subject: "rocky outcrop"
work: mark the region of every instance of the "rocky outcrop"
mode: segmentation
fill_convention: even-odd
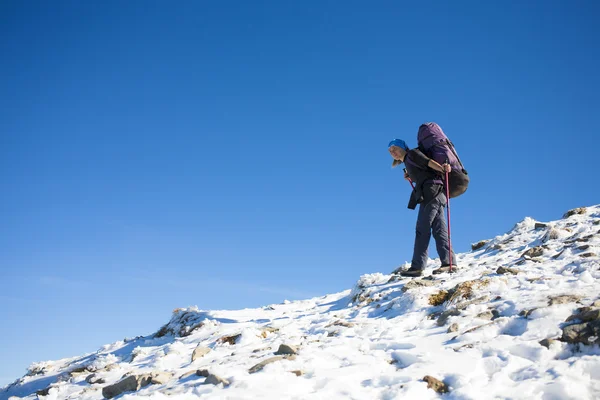
[[[449,389],[447,385],[441,381],[431,376],[427,375],[423,379],[427,384],[428,388],[433,390],[438,393],[448,393]]]
[[[581,215],[586,213],[586,209],[585,207],[582,207],[578,208],[572,209],[568,211],[563,215],[563,219],[569,218],[570,217],[574,215]]]
[[[110,399],[115,397],[125,392],[137,391],[142,388],[152,383],[152,376],[149,374],[143,374],[141,375],[132,375],[128,376],[113,384],[107,386],[102,389],[102,394],[106,399]]]
[[[212,350],[209,348],[204,346],[198,345],[195,349],[192,354],[192,362],[202,357],[210,352]]]

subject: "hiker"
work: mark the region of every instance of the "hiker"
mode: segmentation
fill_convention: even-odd
[[[453,171],[450,165],[445,163],[442,165],[424,154],[418,149],[410,150],[404,141],[400,139],[394,139],[388,144],[388,149],[393,159],[392,167],[396,167],[404,162],[406,166],[404,178],[415,184],[409,203],[409,208],[414,209],[419,203],[419,209],[416,227],[416,232],[412,262],[409,269],[399,274],[403,276],[416,277],[421,275],[427,263],[429,242],[433,232],[436,248],[442,264],[440,272],[448,267],[452,260],[452,265],[456,265],[453,253],[450,261],[450,249],[448,233],[444,212],[447,202],[442,174]]]

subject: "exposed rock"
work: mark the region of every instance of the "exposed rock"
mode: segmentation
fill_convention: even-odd
[[[41,390],[36,391],[36,395],[39,396],[47,396],[49,394],[49,390],[53,387],[49,386]]]
[[[153,372],[151,375],[151,383],[154,384],[164,384],[168,382],[173,376],[173,374],[169,372],[164,372],[160,371],[162,372]]]
[[[549,299],[549,305],[551,306],[553,305],[566,304],[580,301],[581,297],[576,295],[559,295],[561,296],[557,296],[551,297]]]
[[[213,374],[209,374],[204,383],[207,384],[211,384],[215,385],[224,384],[222,385],[227,386],[231,383],[226,379],[225,379]]]
[[[105,398],[110,399],[119,395],[125,392],[136,391],[150,384],[152,380],[151,376],[148,374],[141,375],[132,375],[128,376],[114,384],[106,386],[102,390],[102,394]]]
[[[106,380],[98,376],[94,373],[95,374],[91,374],[85,378],[85,381],[90,384],[104,384]]]
[[[433,306],[437,306],[441,305],[449,299],[451,294],[447,291],[445,290],[441,290],[437,293],[433,294],[429,296],[429,304]]]
[[[288,359],[292,360],[294,356],[288,356],[288,357],[280,355],[281,356],[277,356],[266,359],[255,365],[251,368],[250,367],[249,372],[250,374],[255,373],[260,371],[267,365],[271,363],[279,361],[284,359]]]
[[[565,326],[563,330],[562,340],[568,343],[581,343],[587,345],[598,343],[598,339],[600,338],[600,320],[593,320],[595,321]]]
[[[268,334],[277,332],[280,330],[277,328],[269,327],[264,327],[262,330],[261,335],[264,339],[265,338],[269,335]]]
[[[224,336],[218,339],[217,342],[218,343],[227,343],[231,345],[235,345],[237,340],[241,337],[241,334],[235,334],[237,335],[225,336]]]
[[[452,309],[442,312],[437,321],[437,325],[440,326],[444,326],[446,323],[449,317],[453,316],[457,316],[460,315],[460,311],[456,309]]]
[[[210,352],[212,350],[209,348],[204,346],[198,345],[193,352],[192,357],[192,362],[202,357]]]
[[[111,371],[115,369],[119,368],[119,365],[115,363],[113,363],[104,367],[104,370],[107,371]]]
[[[590,245],[581,245],[583,246],[579,246],[578,245],[577,250],[582,251],[586,250],[590,248]]]
[[[297,348],[294,346],[283,344],[281,344],[278,350],[273,354],[278,355],[293,355],[297,354]]]
[[[429,280],[415,279],[408,282],[402,287],[401,291],[404,292],[409,291],[407,290],[423,287],[427,287],[434,286],[436,282]]]
[[[544,249],[542,246],[536,246],[525,251],[521,256],[523,258],[530,258],[539,257],[543,255]]]
[[[350,328],[354,327],[355,324],[351,322],[341,320],[337,320],[331,325],[336,326],[340,326],[348,328]],[[380,306],[379,304],[378,306]]]
[[[463,299],[472,299],[475,291],[488,285],[491,280],[487,279],[479,279],[467,281],[457,284],[454,288],[450,290],[450,297],[447,301],[453,302],[457,302]]]
[[[474,327],[462,333],[465,334],[470,333],[480,329],[494,324],[494,322],[490,322],[479,326]]]
[[[304,373],[304,372],[300,370],[292,370],[294,371],[289,371],[299,377],[305,374]]]
[[[536,222],[534,226],[534,229],[543,229],[548,227],[548,225],[543,223],[537,222]]]
[[[556,254],[551,257],[553,259],[557,259],[565,252],[566,248],[563,248],[560,252]]]
[[[200,369],[196,371],[196,375],[203,377],[207,377],[211,374],[205,369]]]
[[[503,250],[504,248],[502,244],[496,244],[491,247],[491,250]]]
[[[501,266],[496,271],[497,274],[511,274],[516,275],[520,272],[517,269]]]
[[[196,370],[192,370],[182,374],[179,378],[180,380],[185,379],[191,376],[197,375],[197,371]]]
[[[596,253],[590,252],[582,254],[579,256],[585,258],[591,257],[595,257],[597,256]]]
[[[459,330],[459,325],[456,323],[452,323],[454,324],[451,324],[447,331],[447,333],[451,333],[456,332]]]
[[[593,309],[590,307],[585,307],[580,309],[579,313],[571,315],[566,321],[568,322],[576,320],[583,322],[589,322],[595,320],[600,320],[600,309]]]
[[[494,314],[491,312],[493,311],[488,310],[477,315],[476,318],[487,320],[491,320],[494,319]]]
[[[459,310],[463,310],[467,308],[469,306],[473,304],[479,304],[485,302],[489,300],[489,296],[485,295],[475,299],[464,301],[461,302],[456,304],[456,308]]]
[[[597,307],[600,308],[600,299],[593,302],[591,306],[593,307]]]
[[[482,248],[488,243],[491,242],[488,240],[484,240],[480,241],[471,245],[472,251],[474,251],[478,250]]]
[[[440,393],[446,393],[450,392],[446,384],[439,380],[431,376],[426,376],[422,379],[427,383],[429,389],[433,389],[435,392]]]
[[[270,347],[264,347],[266,348],[261,348],[253,350],[253,353],[257,353],[270,350],[273,348]]]
[[[549,349],[552,344],[553,343],[557,342],[557,340],[549,338],[547,338],[540,341],[539,344]]]
[[[585,207],[581,207],[579,208],[571,209],[563,215],[563,219],[569,218],[570,217],[574,215],[578,215],[585,214],[586,210],[586,208]]]

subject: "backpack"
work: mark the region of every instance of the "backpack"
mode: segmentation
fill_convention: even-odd
[[[470,180],[468,174],[463,165],[452,143],[444,133],[439,125],[433,122],[429,122],[421,125],[418,131],[418,147],[425,155],[441,164],[447,163],[451,165],[452,169],[449,175],[450,190],[449,191],[450,198],[458,197],[466,191]]]

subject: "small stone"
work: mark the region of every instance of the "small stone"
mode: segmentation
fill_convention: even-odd
[[[491,320],[494,318],[494,314],[490,311],[488,310],[477,315],[476,318],[487,320]]]
[[[283,344],[281,344],[278,350],[273,354],[278,355],[293,355],[297,354],[297,348],[294,346]]]
[[[166,384],[173,376],[173,374],[168,372],[153,372],[151,375],[151,383],[153,384],[157,384],[161,385],[162,384]]]
[[[227,386],[231,383],[226,379],[225,379],[213,374],[210,374],[206,379],[204,383],[207,384],[211,384],[215,385],[224,384],[222,385]]]
[[[500,317],[500,312],[498,310],[494,309],[492,310],[491,310],[493,317],[492,315],[492,320],[494,320]]]
[[[516,275],[520,272],[516,269],[500,266],[496,271],[497,274],[511,274]]]
[[[534,226],[534,229],[543,229],[548,227],[548,225],[543,223],[536,222]]]
[[[563,215],[563,219],[569,218],[570,217],[574,215],[578,215],[585,214],[586,210],[586,208],[585,207],[581,207],[579,208],[571,209]]]
[[[151,376],[148,374],[144,374],[142,375],[132,375],[128,376],[114,384],[106,386],[102,389],[102,394],[105,398],[110,399],[119,395],[125,392],[132,391],[136,391],[150,384],[151,382]]]
[[[104,379],[100,377],[96,375],[98,374],[91,374],[85,378],[85,381],[90,384],[101,384],[105,383],[105,379]]]
[[[478,250],[482,248],[488,243],[489,243],[489,240],[483,240],[481,241],[480,241],[471,245],[472,249],[472,251],[474,251]]]
[[[536,246],[525,251],[521,256],[523,258],[527,258],[527,257],[531,258],[536,257],[543,255],[544,249],[540,246]]]
[[[111,371],[115,369],[119,368],[119,365],[115,363],[113,363],[104,367],[104,370],[109,371]]]
[[[447,333],[451,333],[456,332],[459,330],[459,325],[456,323],[452,323],[454,324],[451,324],[447,331]]]
[[[600,299],[595,301],[594,302],[593,304],[592,302],[592,307],[596,307],[600,308]]]
[[[225,336],[224,336],[218,339],[217,342],[220,343],[227,343],[231,345],[235,345],[237,340],[241,337],[241,334],[235,334],[237,335]]]
[[[549,348],[552,344],[553,343],[557,342],[557,340],[549,338],[547,338],[540,341],[539,344],[547,348]]]
[[[583,246],[579,246],[578,245],[577,250],[582,251],[586,250],[590,248],[590,245],[581,245]]]
[[[299,377],[302,376],[303,376],[304,372],[300,370],[292,370],[294,371],[289,371]]]
[[[200,369],[196,371],[196,375],[199,376],[203,377],[207,377],[211,374],[205,369]]]
[[[442,312],[437,321],[437,325],[440,326],[444,326],[446,323],[449,317],[453,316],[457,316],[460,315],[460,311],[456,309],[452,309]]]
[[[185,373],[179,377],[180,381],[181,379],[185,379],[191,376],[197,375],[197,371],[196,370],[192,370]]]
[[[265,338],[269,335],[268,334],[276,332],[280,330],[278,328],[266,327],[262,329],[261,335],[264,339]]]
[[[595,257],[597,256],[596,253],[590,252],[582,254],[581,253],[580,257],[587,258],[591,257]]]
[[[192,357],[192,362],[193,362],[198,359],[209,353],[212,350],[209,348],[204,346],[198,345],[193,352]]]
[[[555,296],[550,298],[549,300],[549,304],[550,306],[555,305],[566,304],[580,301],[581,297],[574,295],[561,295],[559,296]]]
[[[414,289],[422,287],[427,287],[434,286],[436,282],[429,280],[425,280],[419,279],[421,280],[412,280],[408,282],[402,287],[401,292],[405,292],[411,289]]]
[[[503,250],[504,248],[502,244],[496,244],[491,247],[491,250]]]
[[[277,356],[266,359],[255,365],[249,369],[249,374],[255,373],[260,371],[267,365],[271,363],[279,361],[285,359],[285,357],[283,356]]]
[[[39,396],[47,396],[49,394],[49,390],[52,388],[49,386],[41,390],[36,391],[36,395]]]
[[[433,377],[429,376],[425,376],[423,379],[427,384],[429,389],[433,389],[435,392],[440,393],[447,393],[450,391],[449,390],[446,384],[439,380]]]

